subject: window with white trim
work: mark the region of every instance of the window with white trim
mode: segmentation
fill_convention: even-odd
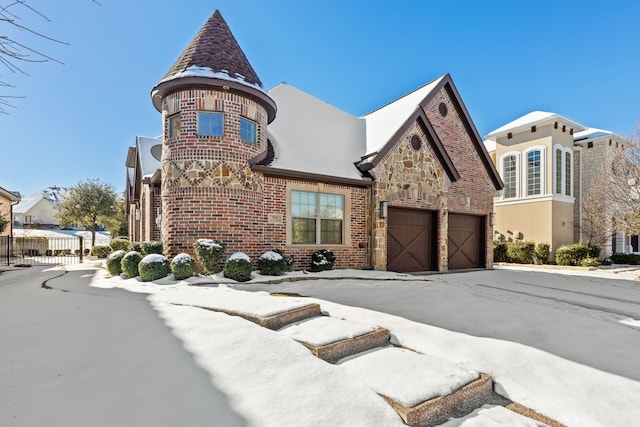
[[[572,154],[569,152],[565,152],[565,195],[571,196],[572,190],[571,192],[572,186]]]
[[[503,198],[513,198],[518,197],[518,181],[517,177],[518,173],[518,160],[516,154],[506,155],[508,156],[503,157],[502,164],[503,177],[504,187]]]
[[[559,195],[572,196],[573,190],[573,153],[571,149],[567,147],[562,147],[558,145],[554,150],[554,193]]]
[[[291,244],[342,244],[344,240],[344,195],[294,190],[291,193]]]
[[[562,193],[562,176],[563,172],[562,167],[562,149],[555,149],[555,193],[560,194]]]
[[[526,180],[527,196],[538,195],[542,194],[542,154],[541,150],[532,150],[527,153],[526,160]]]

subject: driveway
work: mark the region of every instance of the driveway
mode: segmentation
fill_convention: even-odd
[[[225,395],[213,387],[207,373],[195,364],[192,355],[186,351],[147,302],[144,295],[113,289],[107,290],[88,287],[95,270],[72,271],[65,274],[59,270],[48,271],[42,266],[20,271],[0,273],[0,426],[180,426],[241,426],[247,423],[230,408]],[[40,285],[46,280],[50,290]]]
[[[637,353],[640,348],[640,323],[622,323],[628,319],[640,319],[640,282],[602,277],[587,272],[580,276],[528,270],[495,269],[497,270],[430,275],[427,281],[310,280],[283,284],[250,284],[234,285],[238,289],[275,292],[290,292],[343,304],[365,308],[475,336],[495,338],[524,344],[605,371],[640,381]]]

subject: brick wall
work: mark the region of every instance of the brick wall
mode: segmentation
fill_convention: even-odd
[[[450,184],[447,203],[449,212],[470,214],[488,217],[493,211],[493,197],[496,191],[489,174],[482,161],[473,143],[469,130],[465,127],[461,112],[451,98],[446,89],[442,89],[429,103],[425,108],[425,112],[430,122],[443,144],[459,174],[460,179]],[[487,268],[491,268],[493,264],[493,227],[485,220],[486,251],[485,255]],[[445,104],[447,113],[443,116],[439,108],[441,103]]]
[[[254,101],[232,91],[208,89],[193,89],[173,93],[163,99],[164,133],[162,159],[162,238],[166,255],[173,256],[181,252],[193,253],[193,242],[199,238],[213,238],[227,243],[227,256],[236,251],[242,251],[253,257],[262,249],[262,197],[263,177],[252,172],[248,164],[249,160],[266,149],[266,135],[267,115],[265,109]],[[197,135],[197,111],[214,111],[224,113],[224,135],[219,137]],[[257,123],[256,143],[252,144],[240,141],[240,117],[247,117]],[[176,113],[180,113],[180,135],[176,138],[169,138],[168,117]]]
[[[264,232],[264,244],[262,250],[282,249],[287,255],[293,255],[295,260],[294,269],[309,269],[312,253],[320,249],[331,249],[336,256],[336,267],[345,267],[362,268],[370,266],[370,214],[371,192],[370,188],[355,187],[335,184],[318,183],[314,181],[297,180],[268,176],[264,177],[264,214],[263,218]],[[287,229],[290,225],[290,216],[287,210],[288,193],[292,188],[301,189],[308,191],[317,191],[325,193],[345,195],[345,226],[347,234],[343,245],[296,245],[287,243]]]

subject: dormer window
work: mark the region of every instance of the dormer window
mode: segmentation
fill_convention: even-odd
[[[242,141],[254,144],[256,141],[256,123],[252,121],[245,118],[240,118],[240,136]]]
[[[198,124],[197,122],[198,135],[203,136],[213,136],[218,137],[223,136],[224,132],[223,121],[224,115],[220,112],[198,112]]]

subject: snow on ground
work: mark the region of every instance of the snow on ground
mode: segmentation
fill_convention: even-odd
[[[472,412],[467,417],[451,419],[440,427],[495,427],[499,426],[520,427],[543,427],[547,425],[515,413],[499,406],[486,405]]]
[[[373,326],[381,326],[390,330],[393,342],[418,352],[436,356],[465,370],[487,373],[494,378],[497,391],[507,397],[570,426],[634,426],[640,418],[640,382],[611,374],[515,342],[472,336],[408,320],[402,317],[311,298],[283,298],[231,289],[225,286],[211,287],[190,286],[188,281],[177,282],[167,278],[155,283],[143,283],[135,279],[110,278],[102,269],[94,277],[92,286],[124,288],[131,291],[148,293],[152,305],[201,366],[209,372],[213,383],[227,394],[235,409],[254,426],[289,425],[325,425],[402,425],[398,416],[364,383],[342,372],[342,366],[328,364],[316,358],[287,335],[265,329],[242,319],[192,307],[177,306],[172,303],[202,305],[203,300],[215,305],[235,306],[241,311],[249,300],[250,310],[260,307],[267,312],[282,301],[319,303],[323,311],[336,318]],[[503,409],[482,408],[463,424],[453,420],[447,426],[534,425],[525,421],[506,420]],[[396,291],[390,279],[412,280],[411,276],[391,273],[358,271],[357,275],[378,287],[387,287],[391,301]],[[336,278],[348,276],[349,272],[336,270],[325,273]],[[221,278],[201,278],[193,281],[216,283]],[[250,302],[255,298],[265,299],[262,303]],[[419,365],[407,363],[409,368],[418,369]],[[522,309],[536,309],[522,304]],[[452,292],[451,299],[461,294]],[[379,370],[385,369],[381,360]],[[262,280],[254,275],[254,282]],[[304,272],[298,277],[306,279]]]

